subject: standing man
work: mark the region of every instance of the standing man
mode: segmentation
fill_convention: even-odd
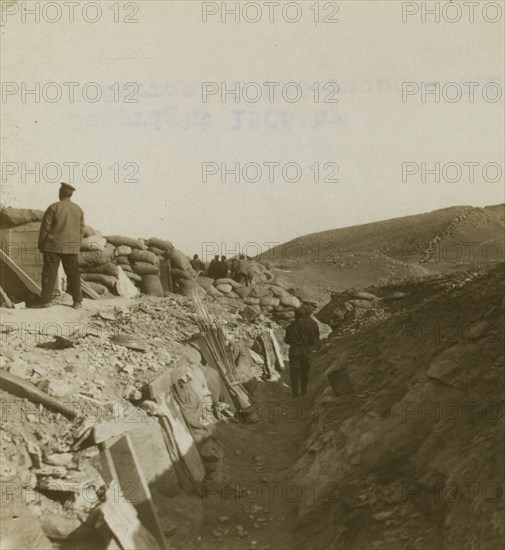
[[[62,183],[59,193],[59,201],[51,205],[44,214],[40,229],[38,246],[43,255],[42,288],[42,308],[51,306],[52,294],[56,282],[60,260],[66,273],[69,289],[73,299],[73,308],[78,309],[82,307],[82,296],[78,258],[84,232],[84,217],[82,209],[70,200],[76,188],[66,183]]]
[[[234,275],[234,280],[239,283],[244,284],[247,286],[251,286],[253,278],[253,276],[250,262],[246,259],[243,254],[239,256],[239,259],[235,266]]]
[[[193,254],[193,259],[189,261],[191,265],[195,271],[196,272],[205,273],[206,269],[204,262],[200,260],[198,254]]]
[[[207,276],[215,280],[219,278],[219,257],[217,254],[211,262],[210,263],[207,272]]]
[[[295,311],[295,321],[286,328],[285,341],[290,347],[289,352],[289,365],[291,380],[292,397],[298,397],[299,391],[303,397],[307,391],[309,372],[311,365],[311,349],[320,339],[319,328],[316,321],[312,319],[305,309],[302,307]]]

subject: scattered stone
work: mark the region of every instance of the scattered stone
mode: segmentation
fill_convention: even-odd
[[[132,386],[128,386],[124,394],[125,399],[129,400],[134,402],[139,401],[142,399],[142,392],[136,388]]]
[[[81,523],[78,519],[60,515],[42,514],[40,519],[42,528],[47,537],[52,540],[63,540],[68,538],[71,534],[73,532],[80,527]]]
[[[48,394],[53,397],[63,397],[75,394],[76,389],[71,385],[61,381],[53,379],[54,380],[45,380],[39,385],[39,389],[46,392]]]
[[[71,463],[73,459],[73,455],[70,453],[55,453],[50,455],[45,458],[45,462],[50,465],[55,466],[67,466]]]
[[[373,515],[374,519],[378,520],[379,521],[383,521],[387,519],[392,516],[394,512],[392,511],[382,511],[384,512],[380,512]]]
[[[235,455],[239,457],[241,457],[243,454],[242,450],[237,449],[236,451],[235,449]]]
[[[228,521],[230,517],[222,515],[224,516],[219,516],[218,519],[219,523],[224,523]]]

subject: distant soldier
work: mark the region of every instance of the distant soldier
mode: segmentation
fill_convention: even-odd
[[[193,259],[189,261],[191,265],[196,272],[198,272],[205,273],[206,267],[203,261],[200,260],[198,254],[194,254]]]
[[[217,269],[218,271],[218,279],[225,278],[229,277],[228,276],[229,268],[227,260],[226,261],[226,256],[222,255],[221,258],[220,263],[219,261]]]
[[[42,288],[42,307],[50,307],[53,291],[56,283],[60,261],[66,274],[69,288],[73,301],[73,308],[78,309],[82,307],[82,297],[80,275],[78,262],[79,252],[83,237],[85,224],[83,212],[81,208],[70,200],[76,188],[66,183],[62,183],[59,193],[59,201],[51,205],[44,214],[40,229],[38,246],[43,255]]]
[[[240,255],[235,267],[234,274],[234,279],[238,282],[247,286],[251,285],[253,280],[253,276],[251,263],[247,260],[246,260],[244,255]]]
[[[316,321],[310,317],[309,313],[303,307],[296,310],[295,316],[295,321],[287,327],[285,335],[285,342],[290,346],[289,353],[289,365],[291,381],[291,388],[293,397],[298,397],[299,393],[303,396],[307,391],[309,373],[311,365],[311,349],[320,339],[319,328]]]
[[[219,255],[216,255],[213,260],[212,259],[210,263],[207,272],[207,276],[215,280],[219,278]]]

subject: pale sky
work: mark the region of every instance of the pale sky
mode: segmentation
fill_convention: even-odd
[[[447,22],[457,12],[444,12],[439,23],[415,13],[402,22],[402,1],[370,1],[320,2],[320,18],[338,19],[338,23],[314,23],[314,2],[294,2],[301,11],[301,20],[290,23],[277,11],[271,24],[265,2],[252,3],[262,8],[262,18],[256,23],[229,18],[222,24],[219,13],[202,22],[202,2],[143,0],[135,2],[101,2],[101,17],[89,1],[76,4],[73,23],[63,2],[25,2],[39,11],[39,23],[29,14],[23,22],[20,6],[2,1],[5,21],[2,27],[2,201],[14,206],[43,209],[56,200],[59,176],[79,188],[74,200],[84,209],[87,222],[105,234],[167,238],[188,254],[202,251],[202,242],[224,243],[231,254],[235,243],[279,243],[307,233],[466,204],[481,206],[504,202],[504,177],[496,178],[495,164],[503,173],[504,16],[476,9],[471,23],[465,10],[458,22]],[[257,163],[262,169],[260,181],[221,181],[221,172],[202,181],[202,163],[210,163],[209,168]],[[235,101],[230,93],[222,102],[219,92],[202,102],[202,82],[213,90],[247,84],[250,99],[259,90],[263,93],[259,102]],[[421,97],[422,82],[456,83],[442,90],[440,102]],[[284,181],[281,169],[288,163],[297,163],[302,174],[298,182]],[[426,183],[421,181],[421,163],[431,170],[439,161],[442,175],[437,184],[428,173]],[[316,162],[323,178],[338,164],[337,181],[315,183]],[[96,162],[103,174],[95,184],[93,167],[83,176],[82,166]],[[98,84],[103,97],[94,103],[82,99],[83,89],[93,98]],[[402,82],[412,82],[412,94],[402,103]],[[22,92],[38,84],[40,88],[39,102]],[[302,93],[300,101],[283,100],[282,90],[287,83],[286,94]],[[274,101],[270,103],[265,82],[276,82]],[[268,167],[262,163],[276,163],[273,183],[268,180]],[[402,162],[415,173],[402,181]],[[137,182],[124,181],[137,164]],[[74,81],[75,101],[69,102],[69,83]],[[78,163],[73,178],[69,177],[69,163]],[[59,15],[54,5],[62,5],[60,21],[49,22]],[[469,167],[476,169],[473,183],[468,180]],[[465,82],[473,82],[473,103]],[[464,93],[458,101],[450,102],[460,89]],[[338,13],[332,16],[329,5],[338,5]],[[460,170],[460,182],[448,181]],[[253,164],[245,176],[254,179]],[[123,102],[128,93],[137,103]],[[27,169],[38,171],[39,183]],[[208,12],[222,5],[210,2]],[[322,102],[328,95],[339,103]],[[127,24],[122,20],[129,17],[139,22]],[[313,100],[318,82],[319,102]],[[295,18],[296,6],[286,16]],[[254,5],[245,17],[254,17]],[[412,13],[419,3],[409,2]],[[294,178],[293,166],[286,174]],[[487,164],[485,179],[481,168]]]

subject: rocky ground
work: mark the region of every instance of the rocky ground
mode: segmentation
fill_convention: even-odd
[[[478,549],[497,548],[503,537],[503,456],[497,449],[503,448],[503,264],[364,288],[357,283],[331,295],[331,301],[316,315],[334,331],[316,350],[308,397],[291,399],[287,373],[274,382],[259,381],[259,370],[248,385],[260,418],[258,423],[217,422],[210,443],[218,463],[205,480],[202,496],[177,494],[158,507],[171,548],[285,549],[289,548]],[[67,299],[50,310],[2,310],[2,368],[25,379],[71,405],[81,414],[96,421],[132,415],[146,426],[152,420],[147,411],[135,405],[141,387],[156,374],[173,367],[188,352],[187,341],[198,331],[191,299],[171,294],[168,298],[114,299],[96,302],[86,300],[83,311],[72,310]],[[2,498],[2,548],[59,548],[70,550],[101,548],[101,541],[89,526],[90,504],[63,498],[43,484],[52,478],[78,482],[99,478],[98,447],[72,450],[83,422],[70,420],[2,391],[2,428],[0,435]],[[266,318],[248,324],[233,308],[217,300],[211,305],[229,334],[250,343],[265,326]],[[327,369],[346,369],[353,392],[345,393],[345,376],[336,381],[337,397],[326,378]],[[135,351],[110,341],[116,334],[134,335],[146,351]]]

